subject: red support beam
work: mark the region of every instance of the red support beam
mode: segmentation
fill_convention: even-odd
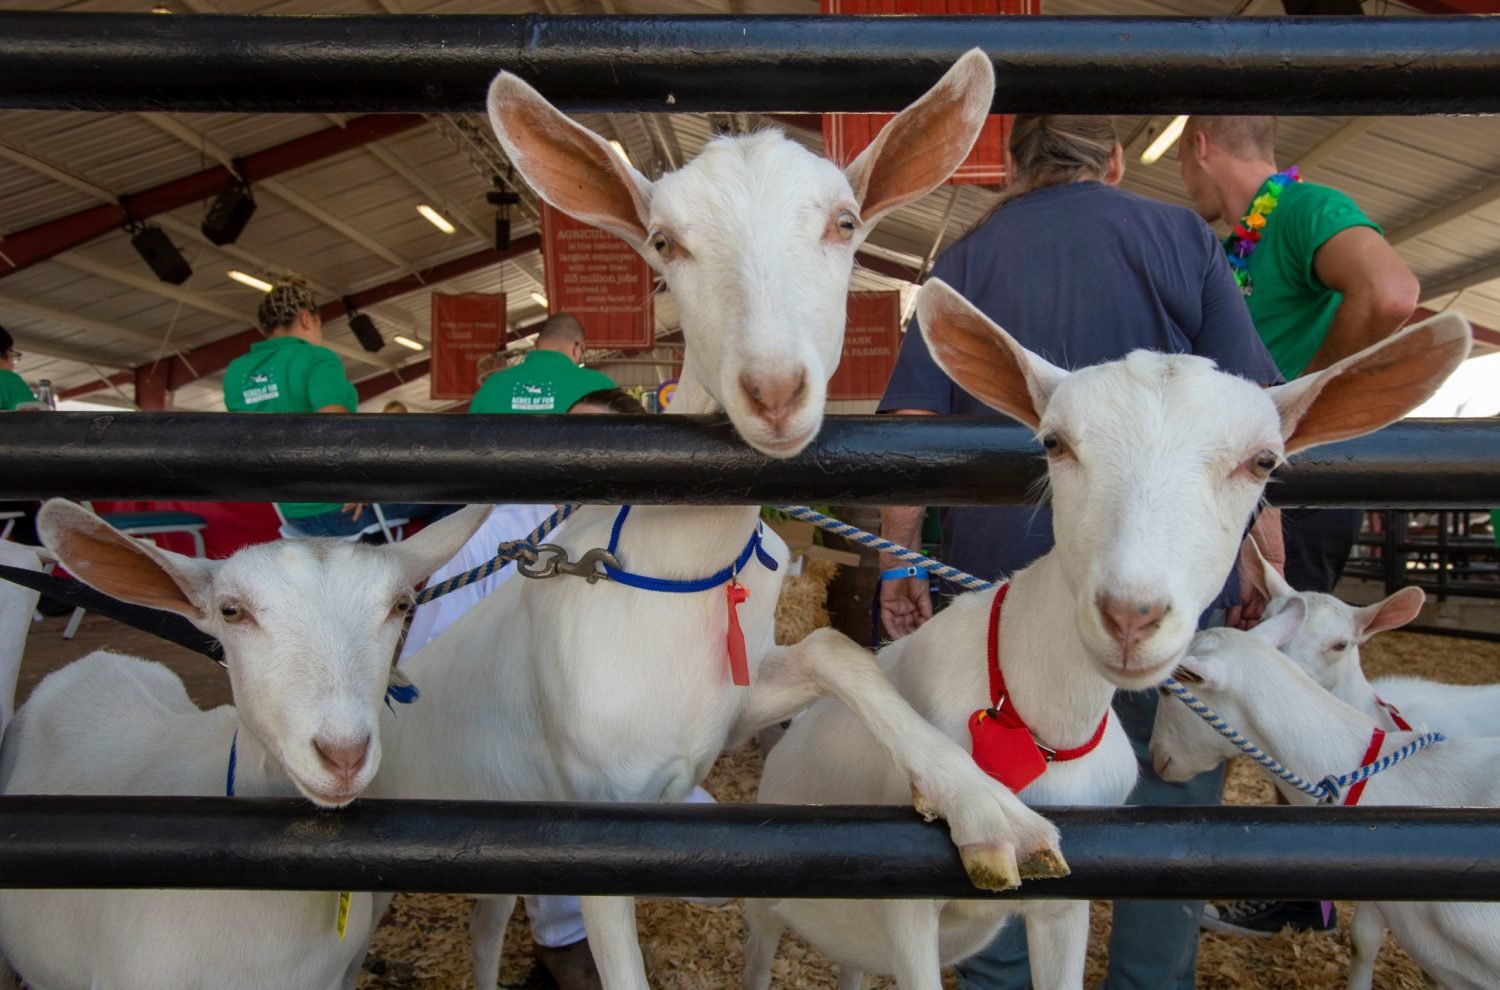
[[[532,234],[514,240],[505,251],[485,249],[346,296],[355,307],[360,309],[459,277],[527,254],[540,249],[540,235]],[[158,366],[165,374],[169,389],[179,388],[199,378],[222,370],[230,361],[246,352],[262,335],[259,329],[250,328],[193,349],[182,357],[163,359]],[[335,300],[319,306],[319,314],[326,323],[346,313],[343,300]],[[75,398],[107,387],[106,382],[96,381],[62,391],[59,398]],[[110,377],[109,383],[123,385],[136,382],[139,368]]]
[[[240,160],[240,173],[249,182],[270,178],[419,126],[425,119],[416,113],[357,116],[341,127],[332,127],[250,154]],[[128,218],[124,205],[104,204],[30,227],[5,237],[0,243],[0,279],[122,227]],[[140,221],[217,195],[232,178],[230,171],[221,165],[130,194],[127,198],[130,216]]]
[[[1500,350],[1500,332],[1485,326],[1476,324],[1471,321],[1470,324],[1475,344],[1485,349],[1485,353]],[[1413,324],[1437,315],[1436,311],[1420,306],[1409,319],[1408,324]]]
[[[428,374],[430,370],[431,359],[424,359],[414,363],[355,383],[359,401],[363,402],[399,387]]]
[[[164,411],[170,409],[169,367],[163,363],[155,363],[134,368],[133,373],[136,406],[145,411]]]

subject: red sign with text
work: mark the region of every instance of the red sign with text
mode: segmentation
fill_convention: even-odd
[[[901,346],[900,320],[901,312],[901,294],[896,291],[850,292],[848,299],[848,314],[840,365],[828,385],[828,400],[858,400],[879,399],[883,394]]]
[[[585,328],[587,348],[640,349],[654,346],[654,272],[630,245],[612,234],[576,220],[544,204],[542,222],[545,280],[549,314],[567,313],[578,318]]]
[[[852,15],[1038,15],[1042,0],[821,0],[822,13]],[[951,185],[969,184],[1000,185],[1005,179],[1003,151],[1008,141],[1012,115],[990,115],[969,156],[946,182]],[[872,114],[824,114],[822,127],[826,153],[831,160],[841,165],[850,163],[872,142],[881,129],[894,115]]]
[[[430,398],[434,400],[456,400],[473,398],[479,386],[477,362],[493,354],[502,346],[506,332],[506,295],[477,293],[450,295],[434,292],[431,297],[431,355]]]

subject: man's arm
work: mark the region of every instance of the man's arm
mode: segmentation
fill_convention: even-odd
[[[1343,294],[1324,341],[1304,371],[1304,375],[1318,371],[1391,335],[1409,319],[1419,300],[1420,284],[1386,240],[1373,228],[1358,226],[1344,229],[1327,240],[1315,253],[1313,265],[1317,277],[1327,286]]]
[[[882,624],[887,635],[894,639],[909,634],[932,617],[928,578],[923,576],[883,581],[880,590]],[[926,508],[919,506],[894,506],[881,508],[881,537],[910,548],[918,545]],[[879,556],[882,571],[892,568],[907,566],[907,562],[883,552]],[[930,410],[913,409],[888,410],[889,415],[937,416]]]

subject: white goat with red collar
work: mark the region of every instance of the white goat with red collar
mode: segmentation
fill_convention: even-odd
[[[303,797],[323,808],[344,807],[375,778],[381,759],[379,715],[389,684],[407,684],[391,663],[415,586],[455,553],[488,514],[489,506],[471,506],[388,548],[325,539],[300,539],[246,547],[224,561],[188,558],[123,535],[80,506],[54,499],[37,516],[42,538],[71,573],[100,591],[135,604],[178,613],[222,643],[235,703],[203,712],[190,699],[180,679],[162,664],[98,650],[46,676],[7,726],[0,751],[0,794],[43,794],[225,796],[233,749],[235,797]],[[142,890],[0,890],[0,951],[33,987],[49,990],[162,990],[296,988],[331,990],[342,985],[373,922],[370,894],[355,893],[343,938],[336,929],[339,892]],[[0,711],[9,710],[22,643],[13,635],[0,642]],[[28,614],[35,597],[6,585],[0,612],[13,615],[17,597]]]
[[[961,388],[1036,430],[1047,450],[1056,548],[1012,577],[998,620],[998,650],[990,649],[996,590],[966,594],[913,633],[883,649],[879,659],[904,697],[948,738],[979,750],[985,727],[971,728],[977,710],[994,703],[989,661],[998,652],[1007,707],[1018,713],[1040,744],[1088,751],[1073,760],[1054,762],[1020,794],[1027,802],[1068,805],[1120,805],[1135,784],[1136,759],[1121,727],[1110,718],[1096,747],[1088,750],[1118,688],[1141,689],[1163,681],[1188,647],[1198,617],[1219,591],[1270,473],[1286,454],[1375,430],[1413,408],[1431,394],[1468,351],[1468,327],[1461,318],[1428,321],[1308,378],[1268,390],[1219,371],[1206,358],[1143,352],[1069,374],[1027,351],[939,280],[919,292],[917,314],[934,359]],[[940,967],[980,950],[1014,912],[1025,916],[1034,987],[1077,988],[1083,983],[1089,908],[1083,901],[779,901],[750,902],[746,990],[764,990],[784,923],[842,966],[841,988],[858,988],[861,970],[894,975],[902,990],[938,990]],[[828,698],[798,717],[768,757],[758,797],[771,803],[896,803],[906,799],[904,780],[865,728],[839,702]]]
[[[1306,604],[1294,598],[1248,633],[1230,629],[1209,630],[1197,636],[1175,677],[1242,734],[1306,781],[1347,773],[1372,760],[1372,740],[1381,729],[1377,719],[1343,702],[1316,684],[1297,664],[1281,652],[1306,620]],[[1493,987],[1500,968],[1500,905],[1486,903],[1370,902],[1359,905],[1351,935],[1354,949],[1348,984],[1350,990],[1370,989],[1382,921],[1440,990],[1482,990]],[[1493,772],[1500,757],[1500,738],[1448,739],[1368,778],[1359,805],[1463,807],[1500,807],[1500,781]],[[1151,745],[1154,766],[1163,779],[1181,781],[1210,769],[1240,752],[1169,694],[1159,704]],[[1392,731],[1380,741],[1379,754],[1389,754],[1420,737],[1420,732]],[[1277,779],[1274,783],[1291,804],[1311,804],[1314,799]]]
[[[1407,587],[1372,605],[1356,608],[1329,594],[1297,591],[1265,560],[1252,540],[1247,539],[1241,553],[1241,568],[1268,601],[1267,617],[1274,615],[1293,601],[1303,602],[1307,618],[1295,635],[1281,647],[1314,681],[1346,703],[1371,716],[1389,730],[1436,729],[1451,737],[1500,736],[1500,684],[1478,685],[1447,684],[1410,676],[1389,676],[1370,682],[1361,667],[1360,646],[1379,632],[1396,629],[1416,619],[1426,598],[1421,588]]]
[[[855,709],[901,770],[923,809],[945,817],[975,882],[1001,888],[1019,883],[1018,858],[1049,872],[1063,869],[1053,827],[976,768],[964,752],[918,717],[890,686],[869,652],[826,630],[793,648],[774,648],[774,610],[787,556],[784,543],[768,534],[765,547],[775,571],[753,555],[736,579],[750,595],[737,613],[746,644],[749,687],[731,683],[726,587],[679,595],[574,579],[509,581],[403,666],[422,685],[424,700],[388,727],[386,769],[371,792],[381,796],[596,801],[677,801],[689,793],[724,749],[832,692]],[[488,98],[491,123],[517,171],[554,207],[624,238],[661,274],[678,305],[686,344],[683,375],[670,412],[724,412],[751,447],[779,459],[800,453],[821,427],[827,380],[838,364],[855,251],[882,216],[937,186],[963,161],[991,108],[994,73],[978,50],[963,56],[926,96],[891,121],[867,150],[842,170],[774,132],[714,140],[687,166],[652,183],[595,135],[566,118],[521,80],[502,73]],[[678,582],[711,576],[739,557],[758,526],[759,507],[699,508],[641,506],[632,511],[619,534],[618,555],[628,572]],[[646,980],[629,897],[585,897],[581,905],[592,951],[608,990],[645,990]],[[483,900],[471,921],[477,987],[494,987],[504,924],[514,898]],[[581,508],[554,539],[574,559],[608,544],[618,508]]]

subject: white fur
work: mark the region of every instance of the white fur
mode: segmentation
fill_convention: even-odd
[[[1177,675],[1201,699],[1246,736],[1306,780],[1352,771],[1362,763],[1376,720],[1331,695],[1278,650],[1305,619],[1305,606],[1294,600],[1249,633],[1224,628],[1201,633]],[[1433,983],[1443,990],[1476,990],[1493,987],[1500,968],[1500,905],[1472,903],[1372,902],[1361,905],[1354,924],[1354,957],[1348,984],[1351,990],[1369,990],[1382,919]],[[1432,747],[1370,778],[1359,804],[1377,806],[1495,807],[1500,804],[1500,784],[1492,770],[1500,756],[1500,738],[1453,739]],[[1166,780],[1182,780],[1219,764],[1229,753],[1228,744],[1176,699],[1162,698],[1152,739],[1153,764]],[[1417,732],[1391,732],[1386,738],[1381,752],[1390,753],[1416,738]],[[1277,787],[1294,804],[1312,804],[1312,798],[1278,780]]]
[[[427,693],[422,704],[386,725],[387,763],[370,793],[396,797],[601,801],[679,801],[705,776],[721,750],[831,692],[844,699],[871,725],[929,809],[944,816],[974,873],[990,883],[1014,882],[1014,853],[1054,845],[1055,831],[904,705],[869,654],[831,631],[784,650],[773,646],[774,610],[787,559],[785,544],[769,534],[765,544],[779,564],[774,573],[753,560],[739,577],[751,595],[740,610],[753,686],[737,687],[728,680],[725,589],[673,595],[575,579],[510,580],[404,665]],[[883,156],[883,139],[843,171],[774,133],[716,141],[685,168],[652,184],[518,79],[503,73],[490,90],[490,116],[502,144],[521,174],[553,205],[626,238],[655,266],[677,299],[687,344],[686,369],[672,412],[726,411],[744,440],[771,456],[790,457],[809,443],[822,421],[825,383],[838,361],[854,250],[881,215],[938,184],[964,158],[989,108],[994,80],[987,58],[972,52],[886,130],[913,128],[913,138]],[[635,507],[618,544],[620,559],[633,572],[667,578],[701,578],[733,562],[758,524],[757,507],[701,508]],[[584,898],[581,906],[595,959],[608,990],[646,987],[630,898]],[[471,922],[477,987],[494,986],[509,898],[482,900]],[[607,544],[616,508],[581,509],[554,538],[574,556]],[[756,408],[753,393],[801,381],[776,408]],[[935,163],[916,179],[903,179],[905,165],[922,157]],[[859,215],[846,240],[835,226],[845,210]],[[655,251],[653,233],[671,234],[670,259]]]
[[[334,540],[297,540],[247,547],[225,561],[206,561],[172,554],[122,536],[77,506],[53,501],[38,518],[43,537],[73,573],[94,583],[100,579],[91,560],[102,545],[137,555],[136,576],[124,583],[138,588],[154,570],[161,586],[179,592],[178,610],[223,644],[236,705],[203,712],[191,702],[179,677],[158,663],[97,651],[45,677],[8,727],[0,753],[0,793],[49,794],[223,796],[231,739],[237,736],[236,797],[303,796],[321,806],[338,807],[354,799],[372,779],[381,760],[378,714],[393,673],[391,665],[411,587],[455,552],[488,512],[488,507],[468,508],[394,547],[373,547]],[[330,988],[342,985],[373,922],[371,894],[355,894],[345,941],[335,935],[336,893],[108,890],[0,890],[0,951],[37,990],[189,990],[193,988]],[[339,766],[318,756],[315,740],[329,752],[365,742],[362,761]],[[251,617],[227,623],[220,610],[233,602]],[[0,657],[0,673],[19,665],[19,649]],[[14,596],[0,588],[5,613]]]
[[[934,357],[956,383],[1068,447],[1049,460],[1056,547],[1013,577],[1002,613],[999,647],[1009,700],[1039,739],[1055,748],[1074,748],[1091,738],[1117,687],[1140,688],[1160,682],[1187,648],[1197,618],[1221,588],[1266,478],[1246,469],[1265,451],[1281,454],[1318,442],[1320,409],[1302,404],[1307,390],[1333,386],[1358,360],[1303,385],[1266,390],[1215,369],[1206,358],[1141,352],[1069,374],[1028,352],[939,280],[922,288],[916,308]],[[860,970],[894,975],[903,990],[938,990],[939,968],[983,948],[1013,912],[1026,917],[1034,987],[1082,986],[1089,917],[1085,902],[873,901],[783,900],[747,906],[751,937],[744,983],[747,990],[765,990],[782,925],[790,925],[843,968],[842,986],[858,986]],[[825,699],[797,718],[767,759],[758,797],[774,803],[901,803],[906,787],[874,738],[836,700]],[[879,656],[904,699],[954,743],[969,744],[969,716],[990,704],[986,641],[993,590],[966,595]],[[1020,795],[1029,802],[1064,805],[1120,805],[1136,781],[1136,760],[1123,730],[1113,718],[1099,747],[1079,760],[1054,764]],[[1137,642],[1125,645],[1100,618],[1106,593],[1143,603],[1167,602],[1162,619]]]

